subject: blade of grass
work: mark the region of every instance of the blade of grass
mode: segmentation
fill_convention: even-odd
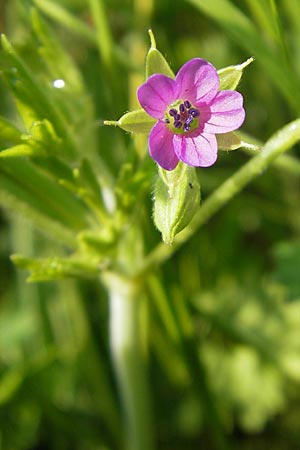
[[[261,64],[274,84],[286,99],[294,112],[298,115],[300,106],[300,92],[298,88],[290,74],[286,69],[286,65],[276,50],[266,44],[262,38],[259,32],[249,18],[237,7],[227,0],[212,0],[208,2],[205,0],[187,0],[191,3],[198,9],[219,24],[238,45],[254,56],[257,62]]]
[[[97,37],[93,29],[91,28],[82,21],[75,16],[70,13],[63,7],[57,3],[49,0],[34,0],[34,3],[39,10],[49,17],[62,25],[76,34],[80,36],[92,44],[97,46]]]

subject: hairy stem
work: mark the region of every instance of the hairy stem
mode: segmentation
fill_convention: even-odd
[[[125,417],[127,444],[127,450],[154,450],[151,410],[148,385],[146,373],[145,358],[142,351],[140,317],[140,302],[141,298],[137,286],[133,285],[128,279],[122,278],[116,274],[105,274],[104,281],[109,290],[110,312],[109,334],[112,359],[117,382]]]
[[[146,272],[150,270],[155,266],[159,265],[172,256],[177,250],[180,247],[196,233],[200,226],[204,224],[220,209],[249,183],[265,170],[282,154],[291,148],[294,144],[300,140],[300,119],[297,119],[284,127],[276,133],[270,138],[262,149],[260,153],[248,162],[232,176],[223,183],[219,188],[215,190],[203,204],[191,222],[174,240],[172,246],[168,246],[164,244],[159,244],[147,257],[137,274],[137,277],[143,277]]]

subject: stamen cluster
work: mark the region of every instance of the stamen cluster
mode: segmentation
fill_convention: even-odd
[[[169,115],[173,118],[173,126],[177,129],[183,129],[184,133],[190,131],[192,123],[194,119],[200,116],[200,113],[198,109],[194,108],[188,100],[183,101],[185,102],[180,103],[178,109],[172,108],[168,111]]]

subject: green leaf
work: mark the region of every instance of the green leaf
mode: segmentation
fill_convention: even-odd
[[[97,260],[93,261],[91,258],[87,259],[83,258],[57,258],[59,257],[49,258],[33,259],[24,257],[20,255],[12,255],[11,258],[15,265],[23,269],[30,271],[30,275],[26,280],[30,282],[36,282],[53,280],[62,279],[70,277],[88,278],[92,277],[96,277],[99,271],[98,262]]]
[[[124,164],[121,169],[115,185],[115,192],[118,208],[124,211],[128,214],[129,210],[136,209],[136,204],[139,204],[142,196],[152,188],[155,166],[150,158],[146,158],[144,165],[140,166],[138,172],[132,164],[128,163]]]
[[[55,155],[60,156],[63,152],[63,148],[64,148],[62,140],[58,137],[52,124],[48,119],[42,119],[44,120],[34,122],[30,129],[30,133],[28,136],[29,142],[35,147],[39,149],[43,153],[55,156]]]
[[[58,138],[52,125],[47,119],[40,121],[35,121],[27,134],[22,134],[22,139],[24,143],[4,150],[0,154],[0,158],[27,156],[46,156],[47,154],[60,155],[62,151],[62,140]]]
[[[10,43],[4,35],[1,36],[2,52],[0,66],[5,81],[15,97],[24,122],[29,129],[35,121],[39,120],[48,119],[54,128],[57,135],[64,140],[64,151],[61,156],[67,158],[74,158],[76,146],[71,135],[67,120],[54,100],[54,97],[47,86],[43,85],[39,79],[31,71],[22,59],[18,56]]]
[[[251,57],[243,63],[239,65],[231,66],[218,70],[218,74],[220,79],[220,90],[235,90],[242,76],[244,68],[246,67],[253,62],[254,59]]]
[[[159,168],[159,176],[156,182],[154,194],[154,211],[153,215],[155,224],[162,234],[162,238],[165,243],[171,244],[175,236],[188,225],[194,215],[200,204],[200,187],[195,169],[180,162],[173,171],[169,171]]]
[[[101,187],[98,181],[97,177],[91,164],[88,159],[83,159],[81,163],[80,169],[78,173],[79,177],[80,182],[81,181],[82,185],[86,186],[98,201],[100,201],[101,197],[100,192],[101,194]]]
[[[41,155],[43,154],[42,150],[41,152],[33,146],[31,145],[24,144],[20,144],[15,146],[8,149],[5,149],[0,152],[0,158],[14,158],[18,157],[27,156]]]
[[[0,202],[6,207],[11,208],[28,217],[29,220],[43,230],[56,238],[65,240],[66,243],[74,245],[75,238],[74,234],[86,228],[89,222],[87,209],[84,206],[76,197],[61,186],[54,180],[50,178],[32,163],[23,158],[17,158],[13,159],[7,158],[2,158],[0,165]]]
[[[154,74],[160,73],[172,78],[176,77],[173,72],[168,63],[162,54],[157,50],[155,41],[154,36],[151,30],[149,30],[150,37],[151,41],[151,46],[148,52],[146,59],[146,78]]]

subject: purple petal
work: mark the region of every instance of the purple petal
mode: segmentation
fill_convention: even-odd
[[[192,166],[201,167],[206,167],[210,166],[214,164],[217,158],[217,143],[215,135],[211,134],[202,133],[197,135],[187,137],[183,135],[174,135],[173,139],[174,145],[174,149],[176,154],[179,159],[188,165]]]
[[[243,97],[239,92],[233,91],[228,91],[220,91],[212,101],[210,105],[201,111],[201,119],[206,123],[203,123],[203,130],[206,132],[219,134],[224,133],[238,129],[244,121],[245,117],[245,112],[243,106]]]
[[[157,119],[162,119],[168,106],[176,99],[174,94],[175,92],[175,81],[167,76],[160,74],[155,74],[150,76],[146,82],[138,88],[137,93],[138,99],[141,105],[146,112],[151,116]]]
[[[148,142],[149,146],[149,152],[151,157],[163,168],[167,170],[173,170],[178,163],[178,159],[174,151],[173,138],[173,133],[167,128],[165,124],[161,122],[157,122],[152,129],[150,133]]]
[[[192,103],[206,103],[211,101],[217,93],[219,88],[219,77],[215,68],[208,62],[199,58],[194,58],[183,65],[177,74],[175,80],[177,87],[176,97],[184,100],[188,100]]]

